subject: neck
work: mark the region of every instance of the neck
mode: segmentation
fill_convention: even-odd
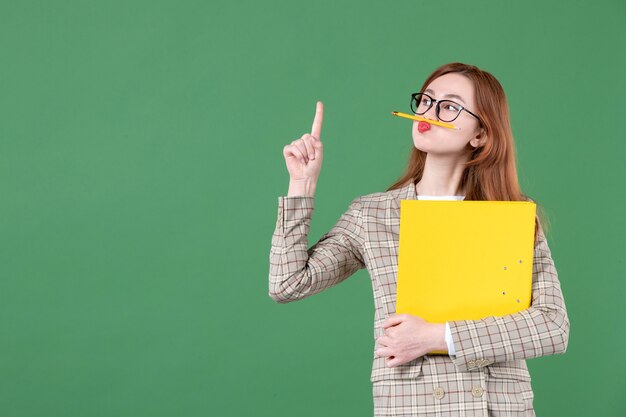
[[[427,155],[423,174],[421,179],[416,185],[416,192],[420,195],[438,196],[465,195],[464,191],[460,187],[460,183],[463,173],[464,167],[461,162],[456,158]]]

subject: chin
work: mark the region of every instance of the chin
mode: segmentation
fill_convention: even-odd
[[[429,153],[435,155],[443,155],[441,156],[447,155],[458,154],[462,153],[462,150],[456,149],[443,148],[440,146],[430,146],[432,145],[422,142],[424,141],[414,141],[414,146],[416,149],[425,153]]]
[[[432,137],[427,137],[420,133],[416,133],[418,134],[413,136],[413,143],[416,148],[422,151],[427,152],[432,150],[437,147],[434,146],[437,139]]]
[[[427,153],[428,153],[434,150],[428,147],[424,146],[421,143],[419,146],[414,143],[414,147],[415,148],[420,151]]]

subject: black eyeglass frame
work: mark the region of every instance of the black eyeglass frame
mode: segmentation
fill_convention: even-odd
[[[465,111],[476,118],[483,125],[482,121],[479,116],[478,116],[466,108],[462,105],[452,100],[437,100],[425,93],[416,92],[411,94],[410,108],[415,114],[424,114],[431,109],[434,103],[436,103],[436,107],[435,111],[437,118],[443,121],[439,116],[440,110],[440,103],[447,101],[453,103],[461,109],[452,120],[446,120],[445,122],[452,122],[458,118],[462,111]],[[417,98],[415,98],[419,95],[426,96],[431,100],[431,104],[426,110],[421,113],[417,113],[417,109],[418,104]],[[416,109],[413,110],[413,104],[414,100],[416,103]]]

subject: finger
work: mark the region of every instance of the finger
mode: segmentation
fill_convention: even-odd
[[[304,158],[300,149],[298,149],[296,145],[290,144],[292,145],[286,145],[284,149],[284,153],[285,157],[290,158],[294,158],[301,162],[302,163],[304,163]]]
[[[306,136],[302,139],[306,147],[307,154],[309,159],[315,159],[315,149],[312,142],[314,141],[313,137],[310,135],[304,135]]]
[[[395,315],[395,314],[389,316],[382,325],[383,328],[386,328],[399,324],[404,321],[404,317],[401,315]]]
[[[386,359],[386,365],[391,368],[397,365],[399,361],[395,356],[391,356]]]
[[[305,141],[304,137],[300,139],[294,142],[294,146],[298,148],[302,155],[305,161],[308,163],[309,157],[309,153],[307,149],[306,140]]]
[[[386,336],[381,336],[381,337],[377,339],[378,344],[382,346],[388,346],[390,341],[388,337]]]
[[[299,148],[295,145],[286,145],[284,153],[286,157],[293,157],[299,160],[302,164],[306,164],[304,156]]]
[[[385,348],[380,348],[375,351],[375,353],[376,357],[388,357],[393,355],[393,351],[389,348],[383,347]]]
[[[323,105],[321,101],[318,101],[316,105],[316,111],[311,131],[311,135],[321,141],[321,135],[323,116]]]

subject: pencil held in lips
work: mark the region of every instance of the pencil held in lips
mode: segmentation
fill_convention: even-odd
[[[394,111],[392,113],[393,115],[413,120],[421,121],[429,123],[433,125],[449,128],[457,130],[460,130],[460,128],[448,123],[441,122],[432,120],[418,116],[408,114],[400,112]]]

